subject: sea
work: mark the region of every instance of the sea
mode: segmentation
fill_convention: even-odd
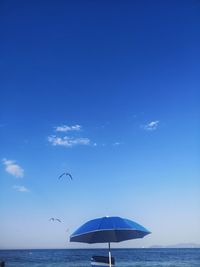
[[[33,250],[0,250],[0,262],[3,261],[5,262],[5,267],[90,267],[91,265],[90,261],[92,256],[96,255],[107,256],[108,254],[108,250],[100,249],[35,249]],[[143,249],[112,249],[112,255],[115,259],[115,266],[118,267],[200,267],[200,248],[181,249],[170,248],[172,249],[156,248]]]

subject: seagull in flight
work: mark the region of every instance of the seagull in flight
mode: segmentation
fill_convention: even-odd
[[[69,176],[72,181],[73,179],[73,178],[71,174],[67,172],[65,172],[61,174],[58,178],[59,179],[61,179],[64,175]]]
[[[61,220],[57,218],[50,218],[49,221],[57,221],[61,223]]]

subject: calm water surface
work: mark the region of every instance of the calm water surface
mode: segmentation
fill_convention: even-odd
[[[100,249],[82,249],[64,250],[57,249],[59,250],[0,250],[0,261],[4,260],[6,263],[5,267],[90,267],[90,258],[94,255],[107,255],[108,251]],[[116,263],[115,264],[116,267],[200,267],[200,249],[113,249],[112,254],[115,258]]]

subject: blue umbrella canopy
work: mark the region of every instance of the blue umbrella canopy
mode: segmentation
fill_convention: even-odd
[[[103,217],[101,218],[94,219],[87,222],[77,229],[70,237],[70,242],[80,242],[92,244],[92,243],[119,242],[132,239],[142,238],[151,233],[149,231],[139,224],[131,220],[119,217]]]

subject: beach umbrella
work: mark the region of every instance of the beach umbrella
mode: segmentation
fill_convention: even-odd
[[[132,239],[142,238],[151,233],[149,231],[139,224],[131,220],[119,217],[111,217],[107,216],[105,217],[99,218],[91,220],[85,223],[76,230],[70,237],[70,242],[80,242],[92,244],[95,243],[108,243],[109,251],[109,263],[110,267],[111,267],[111,259],[110,242],[119,242]]]

